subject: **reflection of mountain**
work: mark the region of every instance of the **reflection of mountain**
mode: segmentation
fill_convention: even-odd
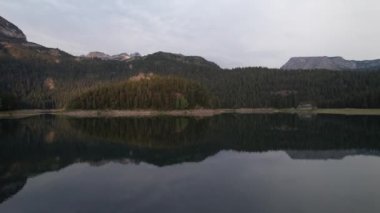
[[[317,116],[310,119],[302,119],[295,115],[276,114],[278,115],[225,115],[202,119],[165,117],[145,118],[91,118],[81,119],[50,116],[37,117],[20,120],[0,120],[0,197],[0,202],[11,196],[23,187],[28,177],[40,174],[45,172],[58,170],[76,162],[88,162],[94,166],[100,166],[111,161],[123,163],[134,163],[145,162],[159,166],[163,166],[185,162],[198,162],[222,150],[232,150],[250,152],[258,152],[276,150],[292,150],[287,152],[292,159],[340,159],[348,155],[372,155],[377,156],[380,151],[380,120],[376,117]]]
[[[292,160],[293,159],[318,160],[327,160],[329,159],[340,160],[348,156],[362,155],[373,156],[380,156],[380,150],[376,150],[372,151],[368,150],[315,150],[317,151],[309,150],[292,150],[290,151],[286,151],[286,152]]]
[[[380,131],[380,123],[377,117],[320,116],[309,119],[303,119],[293,115],[279,114],[275,115],[227,115],[198,120],[187,118],[130,118],[126,119],[122,118],[108,119],[101,118],[81,119],[70,119],[70,126],[89,137],[100,139],[106,139],[115,143],[127,144],[132,147],[144,149],[166,150],[178,148],[193,147],[199,148],[205,145],[216,150],[229,149],[248,151],[289,150],[328,150],[380,148]]]
[[[6,200],[17,193],[19,191],[23,188],[26,183],[27,178],[20,179],[18,180],[14,178],[10,179],[10,182],[8,182],[0,181],[0,203],[4,202]]]

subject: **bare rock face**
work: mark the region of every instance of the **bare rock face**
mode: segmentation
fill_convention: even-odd
[[[341,57],[294,57],[289,60],[285,65],[281,67],[281,69],[288,70],[303,70],[320,69],[335,70],[352,69],[356,69],[356,65],[354,62],[345,60]]]
[[[130,54],[126,53],[122,53],[115,55],[109,55],[105,53],[96,51],[95,52],[91,52],[84,56],[81,57],[83,57],[93,59],[109,60],[122,61],[128,61],[137,58],[142,56],[138,53],[134,53]]]
[[[355,70],[376,69],[380,69],[380,60],[358,61],[350,60],[346,60],[341,57],[292,57],[283,67],[282,65],[281,69],[286,70],[313,70],[317,69],[322,70]]]
[[[44,87],[49,90],[54,90],[55,88],[55,82],[53,78],[49,77],[46,79],[45,79],[44,83]]]
[[[128,79],[130,81],[136,81],[147,80],[151,80],[154,75],[153,73],[146,73],[148,74],[143,73],[139,73],[138,75],[133,76]]]
[[[0,16],[0,41],[15,41],[26,42],[26,37],[24,33],[16,26]]]
[[[111,56],[102,52],[91,52],[89,53],[84,57],[95,59],[93,58],[96,58],[104,60],[108,60],[112,57]]]
[[[111,56],[111,58],[112,60],[125,61],[129,60],[131,58],[129,54],[127,53],[122,53],[120,54]]]

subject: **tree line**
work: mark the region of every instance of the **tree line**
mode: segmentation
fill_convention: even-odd
[[[0,57],[0,92],[2,96],[13,97],[12,99],[1,98],[2,103],[13,108],[63,108],[75,98],[88,91],[113,84],[124,82],[131,77],[141,73],[152,73],[163,76],[175,76],[196,82],[206,89],[214,98],[210,107],[230,108],[249,107],[268,107],[283,108],[296,107],[301,104],[310,104],[322,108],[380,108],[380,71],[342,71],[310,70],[288,71],[258,67],[254,67],[230,69],[222,69],[213,63],[200,59],[164,53],[158,53],[127,62],[92,60],[83,59],[79,60],[66,59],[57,63],[31,58],[16,59],[9,57]],[[50,79],[54,84],[53,88],[46,86],[46,79]],[[148,94],[143,99],[152,98]],[[6,102],[15,102],[10,105]]]

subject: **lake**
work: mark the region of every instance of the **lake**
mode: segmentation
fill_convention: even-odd
[[[97,212],[230,212],[258,212],[262,213],[285,212],[347,213],[352,212],[380,212],[380,116],[295,115],[289,114],[231,114],[204,118],[169,117],[133,118],[76,118],[48,115],[19,119],[0,119],[0,213],[34,212],[38,213]]]

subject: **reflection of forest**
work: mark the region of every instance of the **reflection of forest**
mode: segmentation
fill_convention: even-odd
[[[83,119],[48,116],[44,116],[18,120],[0,120],[0,157],[1,161],[0,170],[0,203],[17,192],[24,186],[28,177],[48,171],[58,170],[66,166],[80,161],[88,162],[95,166],[114,161],[121,163],[133,163],[142,161],[159,166],[169,165],[189,161],[195,162],[200,161],[222,150],[233,150],[251,152],[257,152],[275,150],[286,150],[290,157],[297,159],[340,159],[348,155],[363,154],[378,155],[380,148],[380,118],[358,116],[354,117],[334,116],[320,116],[309,118],[301,118],[295,115],[281,114],[274,115],[225,115],[202,119],[165,117],[143,118],[89,118]]]
[[[380,119],[376,117],[355,117],[333,116],[323,116],[308,118],[301,118],[295,115],[283,114],[275,115],[225,115],[202,119],[161,117],[151,118],[119,118],[107,119],[101,118],[79,119],[70,119],[70,126],[88,137],[100,138],[117,143],[127,144],[131,147],[150,149],[181,149],[187,147],[213,147],[217,150],[228,149],[247,151],[289,150],[320,150],[380,148],[380,131]]]

